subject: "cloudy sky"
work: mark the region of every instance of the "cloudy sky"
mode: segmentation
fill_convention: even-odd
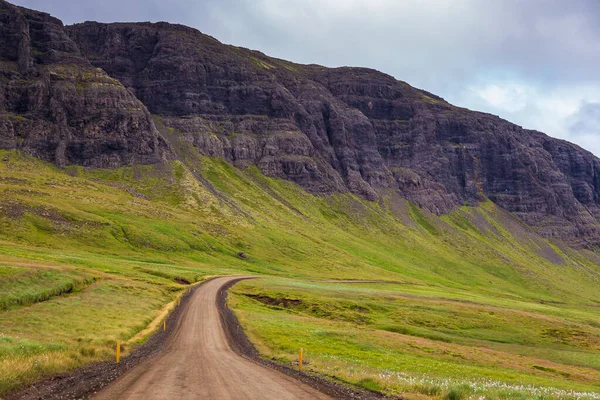
[[[166,21],[193,26],[223,42],[260,50],[269,55],[302,63],[315,63],[328,66],[360,66],[376,68],[410,84],[437,94],[456,105],[495,114],[523,126],[574,142],[600,156],[600,0],[256,0],[11,0],[17,4],[48,12],[60,18],[67,24],[89,20],[104,21]]]

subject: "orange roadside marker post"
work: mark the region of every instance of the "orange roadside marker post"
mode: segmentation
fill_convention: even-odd
[[[165,332],[166,330],[166,320],[164,320],[163,329]]]
[[[116,349],[116,363],[119,364],[120,362],[120,342],[117,342]]]
[[[180,306],[180,298],[178,298],[178,306]]]
[[[302,371],[303,363],[303,348],[301,348],[299,354],[299,362],[298,367],[300,372]]]

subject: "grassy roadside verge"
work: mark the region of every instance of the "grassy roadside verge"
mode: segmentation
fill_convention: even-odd
[[[595,323],[596,311],[576,304],[550,306],[523,300],[495,298],[485,294],[391,284],[341,284],[308,282],[280,279],[261,279],[239,283],[230,290],[230,304],[251,339],[264,356],[286,363],[294,363],[299,348],[305,348],[309,370],[372,390],[413,398],[560,399],[600,399],[600,327]]]
[[[5,392],[11,389],[30,383],[44,376],[71,370],[93,361],[111,359],[114,355],[114,349],[117,341],[124,342],[134,336],[148,325],[177,292],[155,286],[146,282],[138,282],[110,276],[106,276],[81,290],[52,297],[46,301],[23,307],[11,309],[0,314],[0,392]]]

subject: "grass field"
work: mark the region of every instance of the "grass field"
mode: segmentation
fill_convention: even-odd
[[[597,311],[577,304],[542,304],[524,298],[494,297],[489,294],[420,285],[392,284],[351,284],[306,282],[286,279],[262,279],[240,283],[234,289],[231,303],[248,332],[263,354],[286,363],[296,361],[299,348],[304,348],[309,370],[337,378],[367,388],[400,395],[421,394],[455,398],[472,396],[490,398],[598,398],[600,390],[600,325],[597,320]]]
[[[575,391],[600,391],[595,381],[600,367],[598,342],[600,269],[597,256],[543,240],[489,201],[476,208],[465,207],[438,219],[391,193],[384,193],[378,204],[349,195],[314,197],[291,183],[268,178],[255,169],[238,170],[223,161],[204,157],[182,146],[178,151],[181,160],[161,165],[102,170],[73,167],[64,170],[17,152],[0,152],[0,206],[0,393],[60,371],[66,371],[95,360],[111,359],[116,341],[126,342],[126,350],[144,338],[140,334],[188,285],[215,275],[252,274],[270,278],[239,284],[232,300],[241,320],[265,355],[290,361],[300,346],[306,346],[311,368],[363,386],[398,393],[418,393],[441,397],[456,391],[479,393],[473,388],[482,380],[527,399],[530,388],[519,391],[518,383]],[[322,283],[328,280],[359,280],[388,281],[388,285]],[[279,304],[277,298],[300,301]],[[177,149],[176,131],[170,140]]]

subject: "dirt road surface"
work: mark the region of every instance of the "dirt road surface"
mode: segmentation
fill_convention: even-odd
[[[220,318],[216,302],[217,295],[223,286],[239,277],[224,277],[207,282],[196,290],[176,326],[166,328],[175,330],[168,340],[164,351],[158,356],[141,363],[92,398],[99,400],[130,399],[148,400],[153,399],[259,399],[263,400],[306,399],[331,399],[321,392],[282,373],[257,364],[234,353],[228,343]]]

